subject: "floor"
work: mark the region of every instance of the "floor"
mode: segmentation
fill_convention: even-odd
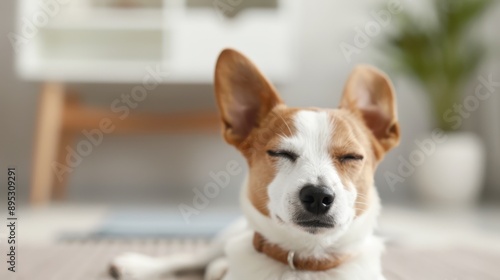
[[[380,219],[380,234],[387,239],[388,251],[384,260],[384,266],[388,280],[424,279],[429,280],[479,280],[500,279],[500,208],[492,207],[470,210],[436,211],[438,210],[393,207],[385,207]],[[107,279],[106,265],[113,256],[124,251],[140,251],[152,254],[171,254],[181,250],[196,250],[205,245],[204,240],[144,239],[118,239],[98,240],[80,239],[66,240],[62,237],[76,233],[84,237],[98,231],[116,211],[122,211],[125,206],[115,206],[76,204],[58,204],[47,208],[23,209],[18,213],[19,221],[17,236],[19,249],[19,272],[13,276],[0,266],[0,279],[22,279],[59,280],[73,279],[80,280]],[[153,213],[160,211],[170,212],[179,210],[160,206],[135,207],[127,206],[128,211],[139,209]],[[234,209],[213,209],[214,213],[234,211]],[[5,252],[5,243],[0,243],[0,252]],[[3,239],[6,231],[0,230]]]
[[[125,241],[109,241],[56,244],[51,246],[24,246],[20,251],[19,265],[17,273],[11,273],[4,270],[0,271],[0,279],[11,280],[111,280],[107,272],[109,263],[112,258],[120,253],[133,251],[150,255],[173,256],[180,252],[192,251],[194,253],[205,246],[205,241],[199,240],[180,241],[176,240]],[[500,254],[490,253],[464,249],[442,250],[409,249],[389,246],[383,258],[384,275],[389,280],[500,280],[500,272],[498,265]],[[189,275],[164,277],[169,280],[201,280],[201,275]]]

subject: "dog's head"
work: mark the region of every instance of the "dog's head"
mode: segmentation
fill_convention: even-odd
[[[254,207],[260,212],[278,223],[288,225],[312,234],[318,234],[348,227],[354,219],[368,209],[376,197],[373,179],[376,167],[387,151],[398,144],[400,135],[392,85],[386,76],[372,67],[362,66],[355,69],[347,82],[339,109],[290,108],[285,105],[272,85],[247,58],[233,50],[224,50],[218,60],[215,73],[215,92],[222,119],[224,138],[244,155],[249,165],[248,197]]]

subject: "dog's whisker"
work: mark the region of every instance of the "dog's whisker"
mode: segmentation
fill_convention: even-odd
[[[362,194],[358,193],[357,196],[358,197],[359,197],[367,199],[368,198],[367,195]]]
[[[359,201],[354,202],[357,204],[360,204],[369,205],[369,203],[361,202]]]
[[[359,202],[355,202],[356,205],[371,205],[369,203]]]
[[[283,131],[279,132],[272,128],[269,128],[271,131],[272,132],[277,135],[281,137],[282,138],[287,138],[287,137],[284,133]],[[288,129],[291,129],[288,126],[287,124]],[[285,123],[286,125],[286,122]]]
[[[283,115],[277,114],[280,119],[284,122],[289,131],[290,135],[291,135],[293,134],[291,129],[287,122],[286,121],[282,116]]]

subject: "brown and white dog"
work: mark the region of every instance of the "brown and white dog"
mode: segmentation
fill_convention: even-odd
[[[220,54],[215,71],[215,91],[224,129],[223,134],[226,141],[237,148],[248,161],[249,173],[241,193],[241,203],[245,217],[220,235],[203,254],[155,258],[134,254],[125,254],[112,262],[112,274],[121,279],[153,279],[180,271],[205,269],[205,279],[215,280],[307,279],[314,280],[383,280],[380,258],[384,247],[382,241],[373,234],[380,207],[379,198],[374,183],[374,173],[378,164],[389,150],[398,144],[400,136],[393,87],[386,75],[369,66],[358,66],[348,79],[339,109],[291,108],[285,105],[272,85],[246,57],[233,50],[227,49]]]

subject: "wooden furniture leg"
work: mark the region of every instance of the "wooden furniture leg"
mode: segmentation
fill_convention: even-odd
[[[56,160],[62,125],[62,121],[65,93],[65,89],[63,85],[58,83],[47,83],[43,85],[39,101],[39,107],[36,139],[35,144],[34,164],[33,169],[31,195],[31,202],[35,205],[42,205],[48,203],[51,198],[54,181],[54,174],[52,168],[53,162]]]
[[[67,158],[69,154],[68,149],[74,147],[79,136],[78,132],[64,124],[66,119],[74,112],[80,110],[80,104],[78,94],[67,89],[64,99],[63,107],[62,124],[57,154],[57,162],[52,164],[57,164],[61,166],[67,164]],[[62,200],[66,198],[68,181],[70,176],[69,172],[63,172],[63,169],[59,175],[53,170],[54,181],[52,194],[54,199],[58,200]],[[54,165],[52,169],[55,169]]]

